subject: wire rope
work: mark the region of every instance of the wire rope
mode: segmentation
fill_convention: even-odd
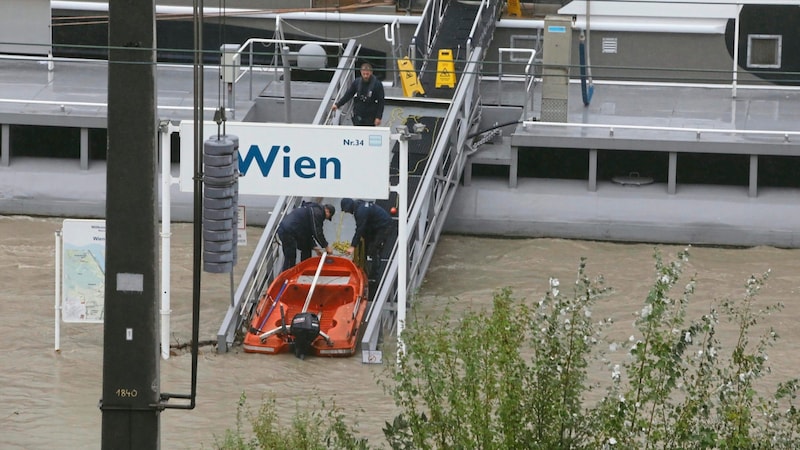
[[[314,38],[318,40],[327,40],[331,38],[328,36],[323,36],[314,34],[306,31],[298,27],[287,22],[283,22],[285,26],[291,28],[299,33],[304,35],[310,37]],[[379,32],[383,32],[384,28],[382,26],[362,34],[342,37],[340,33],[339,40],[344,40],[357,39],[365,37]]]

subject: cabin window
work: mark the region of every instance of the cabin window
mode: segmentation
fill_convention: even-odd
[[[782,35],[772,35],[754,34],[748,36],[747,68],[781,68],[781,63]]]
[[[618,39],[615,37],[602,37],[602,53],[615,54],[618,52]]]

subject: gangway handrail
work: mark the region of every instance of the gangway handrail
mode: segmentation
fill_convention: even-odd
[[[405,292],[413,292],[420,286],[432,258],[437,239],[444,225],[446,215],[453,200],[459,179],[466,163],[470,131],[478,122],[477,117],[480,107],[478,96],[480,78],[478,69],[488,43],[491,38],[502,3],[497,0],[483,0],[470,32],[464,69],[456,86],[444,123],[435,139],[431,155],[423,171],[422,180],[411,200],[405,237],[398,236],[398,240],[403,239],[409,242],[408,255],[403,256],[409,267]],[[373,356],[366,353],[376,350],[385,316],[397,316],[398,311],[387,304],[389,298],[396,296],[398,276],[397,240],[392,250],[392,256],[367,318],[367,325],[362,340],[363,361],[371,361]],[[449,2],[428,1],[408,51],[415,68],[421,57],[423,71],[432,58],[431,51]],[[487,25],[480,30],[480,24]]]
[[[270,244],[280,221],[290,207],[290,199],[280,195],[265,226],[264,231],[245,270],[217,334],[217,352],[226,352],[235,339],[235,333],[240,327],[244,318],[248,314],[243,309],[258,302],[261,294],[267,286],[265,282],[269,278],[269,273],[275,270],[274,266],[278,258],[278,249]]]
[[[349,86],[351,81],[348,77],[354,69],[356,60],[360,52],[361,46],[357,44],[355,40],[350,40],[341,57],[337,66],[336,71],[323,97],[323,103],[316,113],[313,123],[318,124],[330,124],[332,116],[331,111],[331,102],[335,102]]]
[[[446,113],[439,135],[434,137],[433,148],[422,175],[422,180],[413,196],[409,209],[407,235],[409,242],[407,292],[414,292],[421,284],[434,252],[436,241],[444,225],[445,218],[454,197],[458,182],[465,165],[470,131],[475,126],[473,114],[477,105],[475,98],[480,79],[478,68],[482,58],[483,49],[479,47],[469,56],[462,79],[456,86],[453,99]],[[397,255],[399,245],[395,241],[387,268],[367,316],[367,323],[361,343],[362,352],[376,350],[386,313],[395,317],[396,311],[388,301],[396,296],[399,259]]]
[[[431,53],[438,35],[441,31],[440,26],[444,19],[451,0],[432,0],[427,2],[418,25],[409,46],[409,56],[418,71],[426,71],[427,65],[433,61],[435,57]],[[480,47],[486,49],[494,31],[494,26],[488,26],[481,28],[480,24],[495,24],[499,18],[503,3],[499,0],[481,0],[470,30],[465,42],[465,55],[471,55],[474,48]]]
[[[444,7],[443,3],[450,0],[431,0],[426,2],[418,23],[409,45],[409,57],[416,66],[418,59],[424,60],[428,58],[433,40],[435,36],[435,32],[443,16]],[[418,71],[422,68],[416,67]],[[425,48],[420,48],[421,44]]]
[[[410,206],[410,219],[423,221],[422,212],[428,198],[426,194],[432,194],[434,189],[434,182],[456,185],[466,163],[466,151],[471,148],[467,145],[469,130],[472,126],[469,116],[477,105],[472,100],[471,92],[478,87],[480,79],[478,69],[483,56],[480,46],[473,51],[462,76],[463,86],[460,82],[456,89],[453,102],[447,112],[442,128],[443,132],[437,139],[433,154],[432,160],[439,161],[451,155],[450,168],[445,176],[431,171],[438,168],[430,165],[426,166],[423,175],[422,182],[418,188]],[[413,280],[410,276],[410,289],[415,289],[421,285],[422,279]],[[457,133],[456,142],[452,143],[449,135],[443,134],[447,129]],[[421,267],[418,262],[411,267]],[[439,217],[443,220],[440,225],[443,226],[444,217]],[[440,203],[434,207],[442,207]],[[414,231],[410,226],[410,234]],[[419,275],[420,271],[412,271]],[[451,149],[451,154],[445,153]],[[424,269],[421,274],[424,275]]]
[[[477,36],[477,43],[476,40],[476,34],[479,30],[479,25],[485,21],[487,23],[492,23],[497,21],[503,3],[498,0],[482,0],[472,26],[468,37],[466,41],[466,54],[471,54],[474,47],[478,47],[487,48],[488,46],[486,41],[487,37],[487,33],[494,31],[494,27],[490,30],[486,28],[480,30],[480,36]],[[493,5],[495,7],[490,9]]]

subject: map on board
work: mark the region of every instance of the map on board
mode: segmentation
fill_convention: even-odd
[[[63,265],[62,276],[62,317],[64,322],[102,322],[104,318],[105,260],[105,220],[80,220],[68,219],[63,221],[62,230],[62,241],[63,245],[62,256]]]

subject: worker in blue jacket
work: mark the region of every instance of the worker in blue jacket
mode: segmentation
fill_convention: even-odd
[[[392,218],[384,208],[371,202],[349,198],[343,198],[340,203],[341,208],[344,213],[352,213],[355,219],[356,227],[350,246],[346,252],[352,255],[363,237],[368,268],[370,278],[376,276],[381,260],[381,253],[392,228]]]
[[[332,250],[324,235],[323,228],[324,220],[331,220],[335,212],[335,206],[328,204],[323,205],[313,202],[303,202],[301,207],[295,209],[286,215],[278,226],[277,233],[282,245],[284,258],[282,272],[295,265],[298,249],[301,253],[301,261],[311,257],[312,249],[321,255],[323,246],[328,254],[332,254]],[[315,240],[319,247],[314,247]]]

